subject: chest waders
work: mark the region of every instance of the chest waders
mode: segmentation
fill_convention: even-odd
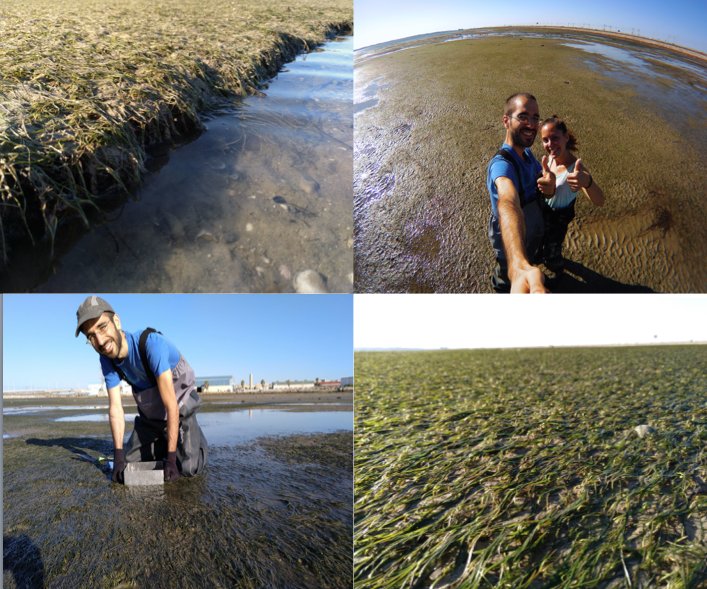
[[[531,197],[527,197],[524,190],[520,168],[513,156],[506,149],[499,149],[495,155],[501,156],[512,165],[518,179],[518,192],[525,225],[525,235],[524,246],[530,263],[535,263],[544,236],[544,219],[539,196],[537,190]],[[510,282],[507,272],[507,266],[500,228],[499,220],[492,213],[488,225],[488,234],[496,257],[497,265],[492,280],[493,288],[498,292],[510,292]]]
[[[115,370],[123,380],[131,385],[134,398],[138,407],[138,415],[135,419],[134,430],[127,443],[125,451],[126,462],[165,460],[167,453],[167,412],[160,395],[156,378],[149,366],[146,349],[147,338],[152,333],[161,333],[151,328],[147,328],[140,335],[138,346],[140,359],[145,373],[152,386],[145,389],[140,389],[128,379],[123,371],[113,362]],[[179,431],[177,445],[177,466],[182,476],[193,476],[201,472],[206,463],[208,447],[203,433],[196,419],[196,413],[200,407],[201,401],[195,386],[195,376],[191,366],[181,357],[172,372],[173,384],[179,410]]]

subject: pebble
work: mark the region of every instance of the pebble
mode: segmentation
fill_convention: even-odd
[[[328,291],[323,276],[314,270],[308,269],[297,274],[294,279],[293,284],[296,292],[305,294],[322,293],[327,293]]]
[[[251,223],[247,223],[245,227],[246,232],[252,232],[253,230],[253,226]]]
[[[314,180],[306,177],[302,177],[299,182],[299,187],[307,194],[313,194],[318,193],[320,189],[320,185]]]
[[[210,241],[212,242],[217,241],[216,237],[210,231],[204,230],[203,229],[197,234],[196,239],[202,239],[206,241]]]
[[[643,438],[647,435],[655,433],[655,429],[648,425],[643,424],[637,426],[633,428],[639,437],[639,438]]]
[[[177,240],[184,238],[185,234],[185,230],[183,225],[180,219],[175,215],[169,212],[164,212],[164,218],[167,224],[172,239]]]
[[[282,263],[279,267],[279,272],[282,278],[286,280],[290,280],[292,276],[290,270],[288,266]]]

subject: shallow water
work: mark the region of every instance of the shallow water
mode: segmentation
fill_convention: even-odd
[[[268,409],[249,409],[229,412],[199,412],[197,419],[210,444],[223,445],[230,445],[248,442],[262,436],[322,433],[330,433],[343,430],[353,430],[353,414],[349,411],[288,411]],[[55,422],[102,422],[107,423],[109,419],[107,413],[99,414],[81,414],[55,418]],[[137,414],[125,414],[126,422],[132,422]]]
[[[348,415],[348,431],[330,434],[265,437],[255,440],[220,441],[211,417],[231,422],[230,413],[207,412],[198,417],[209,439],[208,466],[200,476],[146,489],[134,489],[110,483],[110,472],[98,458],[112,454],[112,443],[106,423],[77,422],[65,423],[52,420],[51,407],[46,414],[8,415],[3,426],[9,430],[23,432],[4,442],[4,587],[254,587],[350,587],[352,570],[352,412],[333,412]],[[263,428],[263,411],[252,412],[262,434],[276,434]],[[297,420],[308,413],[289,412]]]
[[[232,108],[211,115],[206,122],[206,131],[198,139],[163,156],[164,165],[147,176],[134,201],[109,214],[109,220],[82,237],[55,264],[53,275],[42,283],[25,286],[43,291],[108,290],[119,292],[223,292],[293,292],[296,274],[309,269],[319,273],[328,292],[352,292],[352,245],[352,37],[326,43],[322,49],[300,57],[285,68],[264,91],[264,96],[246,98]]]

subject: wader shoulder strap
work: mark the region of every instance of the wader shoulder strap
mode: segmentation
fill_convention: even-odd
[[[154,329],[148,327],[141,333],[138,344],[139,355],[143,366],[143,369],[149,381],[155,386],[157,382],[155,376],[150,369],[147,358],[146,347],[146,343],[148,336],[152,333],[162,333]],[[129,384],[134,387],[135,386],[126,376],[123,370],[113,361],[112,362],[113,366],[116,371],[123,381],[130,383]]]
[[[513,157],[507,150],[503,149],[499,149],[495,154],[502,157],[512,165],[516,174],[518,181],[518,191],[522,208],[529,202],[526,202],[526,198],[523,186],[523,180],[521,174],[520,168],[517,162]]]
[[[154,387],[157,383],[155,376],[149,367],[146,350],[146,343],[148,336],[152,333],[161,333],[154,329],[149,327],[142,332],[139,340],[138,349],[145,373]]]

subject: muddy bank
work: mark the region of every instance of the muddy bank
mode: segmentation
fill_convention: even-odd
[[[112,443],[103,426],[96,424],[54,424],[37,429],[32,435],[4,441],[4,587],[51,586],[132,587],[350,587],[352,571],[352,433],[268,438],[242,445],[210,446],[209,463],[204,475],[144,491],[113,484],[95,458],[112,454]]]
[[[542,117],[555,113],[564,117],[579,139],[579,154],[604,190],[608,203],[602,208],[593,208],[586,198],[577,200],[577,215],[565,241],[564,256],[570,260],[563,278],[547,283],[554,292],[701,292],[707,282],[707,272],[702,261],[707,251],[707,238],[700,221],[706,213],[702,198],[707,182],[700,155],[707,146],[695,122],[707,112],[707,104],[699,90],[705,86],[705,68],[668,59],[665,51],[646,46],[636,53],[634,42],[621,46],[620,59],[568,45],[593,46],[601,35],[575,33],[549,36],[497,35],[451,42],[408,41],[401,52],[392,44],[356,57],[354,165],[354,263],[357,292],[489,292],[494,257],[486,234],[490,205],[485,183],[487,162],[503,141],[502,110],[504,98],[516,91],[529,91],[537,96]],[[532,149],[542,156],[539,138]],[[622,60],[631,58],[641,61],[637,66]],[[514,75],[498,76],[498,71],[511,71]],[[611,38],[612,47],[624,42]]]
[[[351,3],[314,0],[293,7],[271,0],[239,3],[237,10],[227,1],[209,2],[162,0],[149,6],[156,18],[146,18],[143,4],[134,0],[98,8],[87,0],[69,5],[34,0],[5,3],[0,28],[4,41],[0,54],[0,153],[0,195],[3,199],[1,243],[5,262],[27,248],[30,241],[52,243],[61,237],[66,223],[89,223],[92,217],[121,200],[139,182],[149,162],[165,146],[193,137],[203,127],[199,114],[228,98],[257,93],[260,86],[298,53],[313,48],[334,34],[352,31]]]

